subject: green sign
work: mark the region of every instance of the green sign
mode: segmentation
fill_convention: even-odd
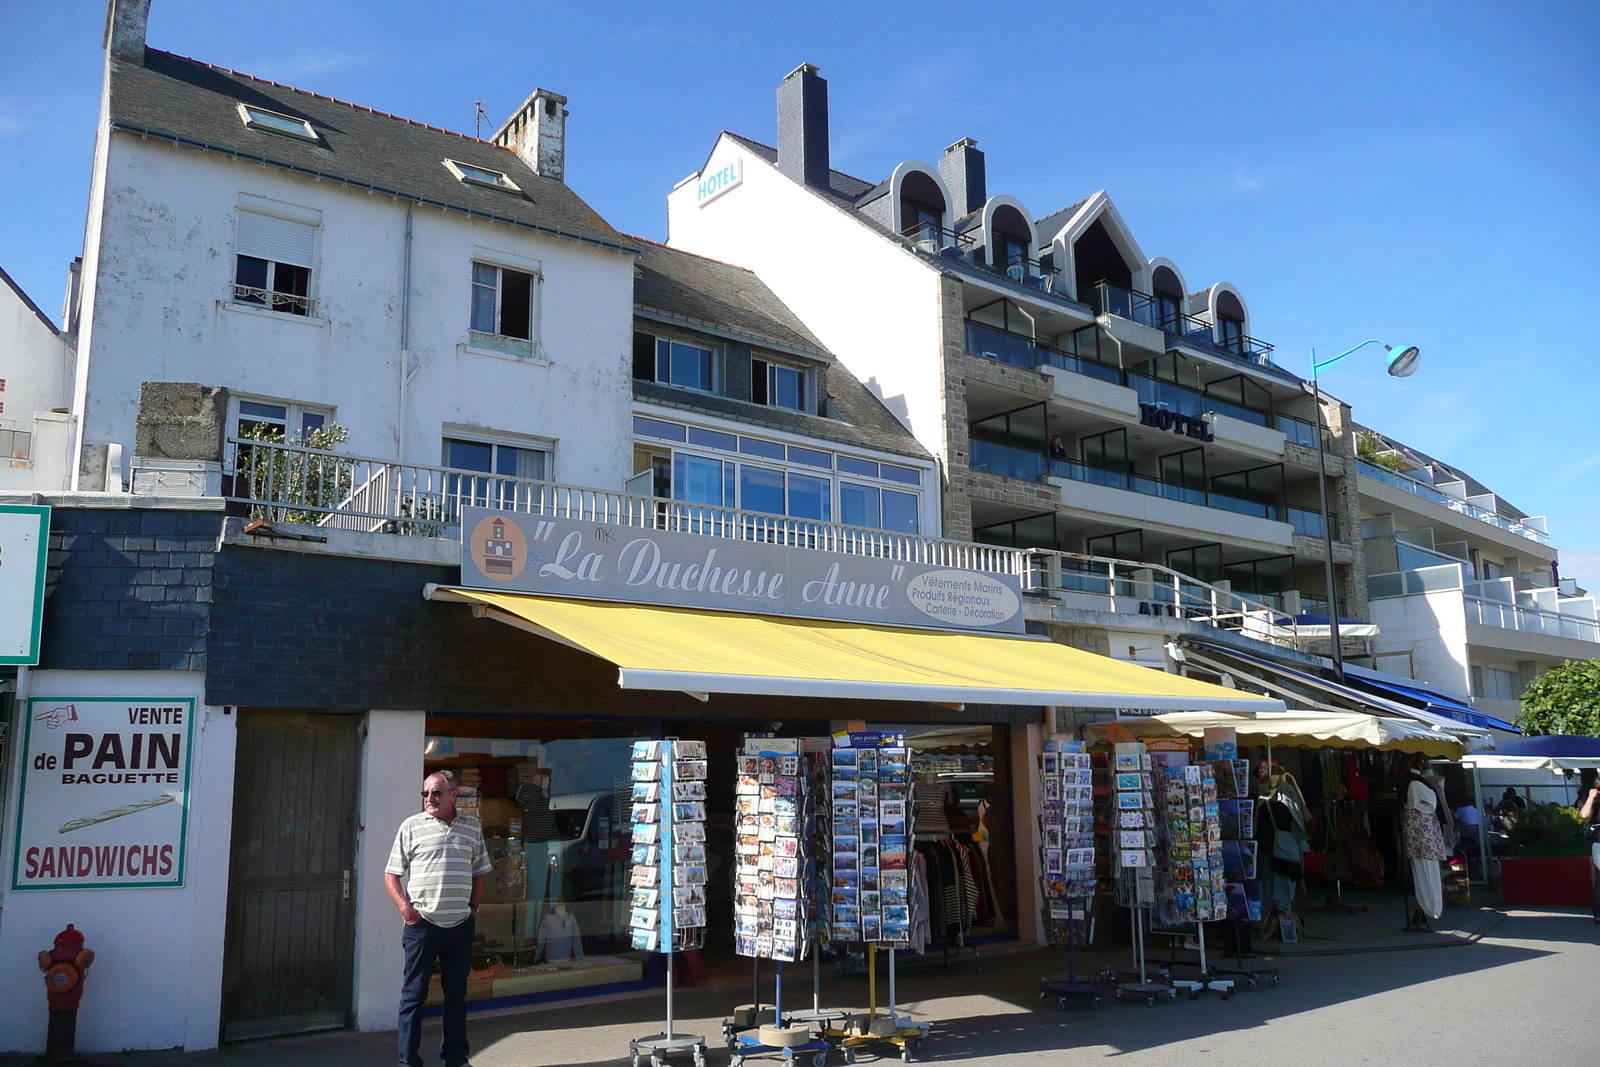
[[[42,613],[44,599],[50,511],[48,506],[0,505],[0,664],[35,665],[39,660]]]

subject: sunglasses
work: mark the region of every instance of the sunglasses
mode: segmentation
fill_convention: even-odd
[[[420,796],[424,799],[433,798],[441,798],[450,794],[452,790],[422,790]]]

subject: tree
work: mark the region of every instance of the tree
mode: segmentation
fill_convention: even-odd
[[[1600,658],[1580,661],[1570,661],[1537,677],[1526,687],[1521,698],[1521,711],[1515,722],[1529,735],[1566,734],[1600,737]]]

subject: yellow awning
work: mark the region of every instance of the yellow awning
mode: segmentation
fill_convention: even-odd
[[[430,586],[424,593],[431,599],[473,603],[486,615],[613,662],[619,667],[619,686],[632,689],[853,699],[1232,712],[1242,714],[1283,709],[1283,703],[1067,647],[1042,638],[879,627],[859,623],[724,613],[696,609],[568,599]]]

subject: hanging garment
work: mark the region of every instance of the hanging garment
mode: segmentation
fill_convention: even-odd
[[[1414,778],[1407,787],[1402,826],[1405,853],[1411,862],[1415,894],[1419,908],[1431,919],[1437,919],[1443,911],[1442,873],[1439,862],[1448,857],[1437,814],[1438,800],[1431,784]]]
[[[912,878],[911,893],[913,922],[910,934],[910,947],[912,951],[923,952],[930,939],[930,925],[928,883],[928,867],[925,855],[919,849],[912,858]]]
[[[554,962],[585,958],[581,934],[576,917],[571,913],[562,914],[556,910],[552,910],[543,921],[539,931],[536,958]]]
[[[913,784],[912,797],[914,811],[912,827],[919,833],[938,833],[951,831],[947,808],[954,800],[952,787],[947,783],[917,781]]]
[[[527,779],[519,783],[515,797],[517,803],[523,812],[523,837],[526,842],[544,842],[558,837],[556,821],[551,809],[547,792],[535,780]]]

